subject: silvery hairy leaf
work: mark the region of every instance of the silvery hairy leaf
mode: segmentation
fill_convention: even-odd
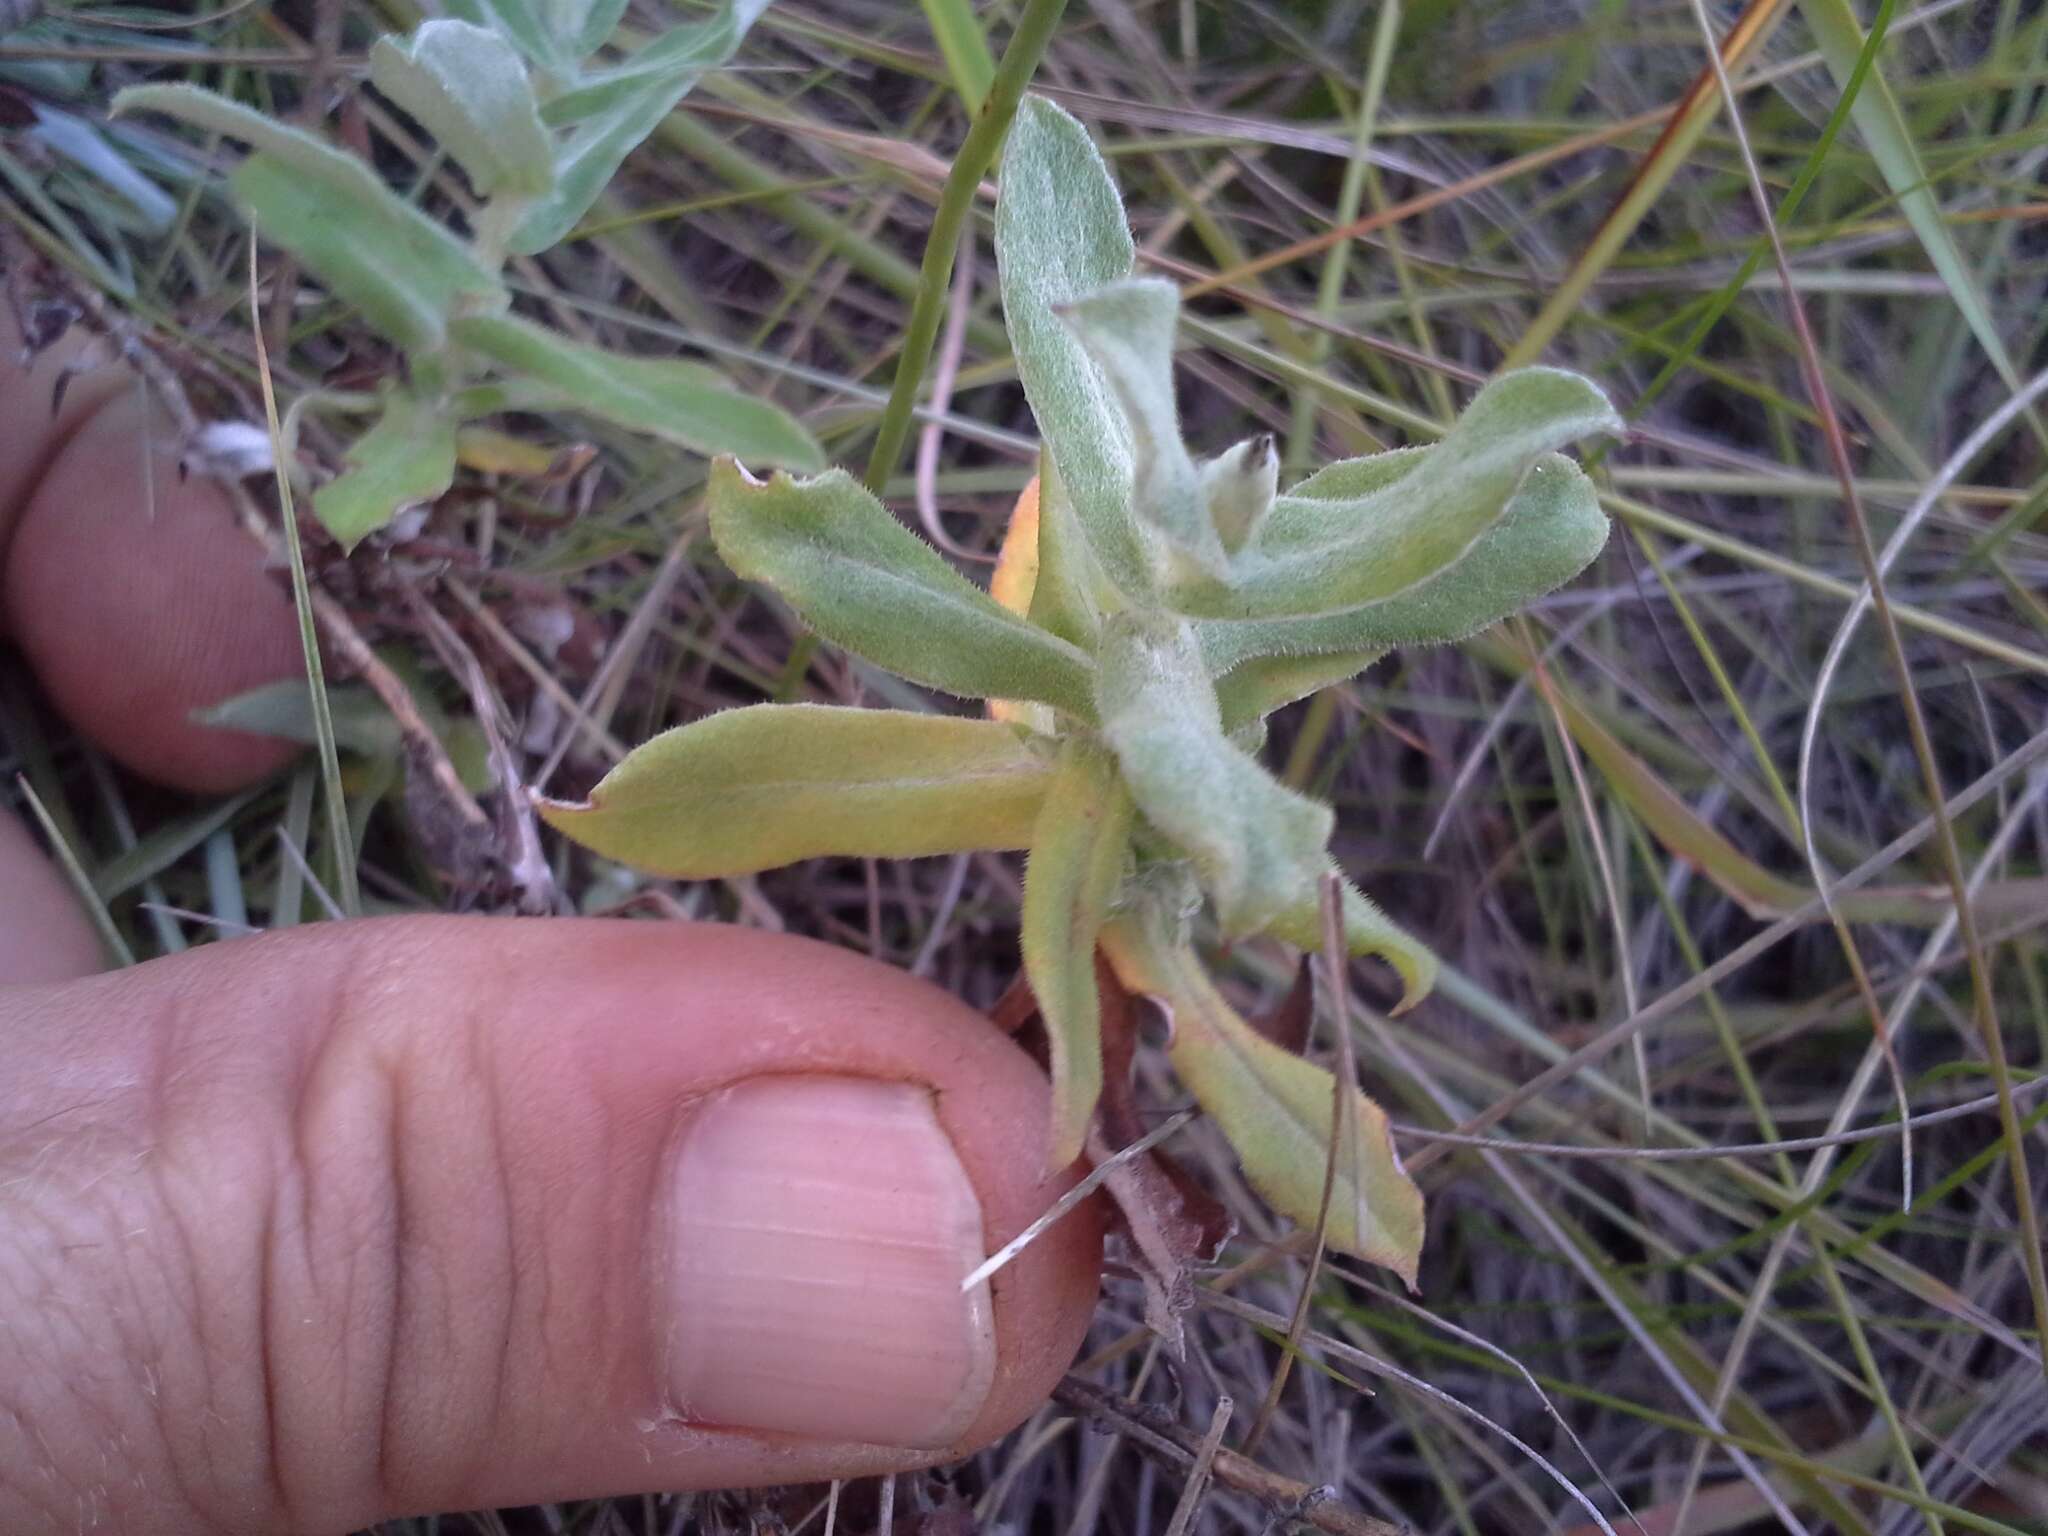
[[[1134,597],[1150,593],[1156,585],[1157,541],[1132,515],[1134,464],[1122,417],[1106,381],[1077,336],[1059,316],[1059,309],[1131,275],[1135,251],[1116,186],[1085,129],[1067,113],[1041,98],[1026,96],[1011,127],[1003,157],[994,231],[1004,311],[1019,374],[1043,439],[1056,462],[1077,521],[1104,573],[1121,591]]]
[[[365,163],[313,136],[211,92],[179,83],[130,87],[115,96],[114,113],[151,109],[249,144],[258,149],[231,175],[230,186],[266,239],[293,254],[339,298],[355,306],[377,331],[410,350],[431,351],[444,343],[448,318],[461,311],[502,307],[508,299],[496,276],[480,263],[468,245],[389,190]]]
[[[778,473],[766,482],[752,478],[729,457],[714,463],[709,490],[711,528],[720,553],[739,576],[773,587],[823,637],[915,682],[966,697],[1035,701],[1089,721],[1094,713],[1094,665],[1084,652],[1010,612],[955,571],[933,548],[891,516],[861,484],[839,469],[805,480]]]
[[[1197,621],[1196,630],[1211,673],[1221,676],[1255,658],[1446,643],[1468,637],[1573,578],[1591,562],[1605,543],[1609,526],[1592,483],[1572,460],[1553,453],[1539,460],[1527,474],[1502,517],[1463,556],[1422,583],[1387,598],[1332,613],[1293,618]],[[1293,493],[1332,491],[1419,472],[1438,449],[1411,449],[1335,466]]]
[[[1328,864],[1326,848],[1333,825],[1331,810],[1283,787],[1224,734],[1216,695],[1190,626],[1169,616],[1131,612],[1109,621],[1098,660],[1101,728],[1143,817],[1192,861],[1227,937],[1259,932],[1314,891]]]
[[[533,197],[547,192],[553,178],[553,151],[523,62],[515,49],[496,33],[463,20],[427,20],[406,38],[381,37],[371,49],[371,83],[425,127],[464,169],[478,193]]]
[[[1410,591],[1462,560],[1501,519],[1534,467],[1555,450],[1597,432],[1619,433],[1624,426],[1600,390],[1581,376],[1560,370],[1531,367],[1489,382],[1430,452],[1427,474],[1383,477],[1370,468],[1346,474],[1346,465],[1332,466],[1277,500],[1254,540],[1234,558],[1228,581],[1176,596],[1177,607],[1205,617],[1245,620],[1320,615],[1344,611]]]

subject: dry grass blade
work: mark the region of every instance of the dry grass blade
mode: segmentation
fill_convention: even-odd
[[[1186,1536],[1199,1512],[1234,1406],[1232,1399],[1226,1395],[1218,1397],[1208,1430],[1203,1437],[1183,1488],[1166,1528],[1165,1536]]]
[[[981,1284],[1014,1259],[1049,1228],[1092,1196],[1118,1167],[1145,1155],[1191,1123],[1196,1113],[1190,1110],[1174,1115],[1146,1135],[1096,1163],[1086,1175],[1013,1238],[965,1277],[960,1285],[963,1294]]]
[[[1260,1499],[1277,1509],[1300,1509],[1302,1522],[1330,1536],[1409,1536],[1403,1527],[1361,1514],[1336,1501],[1315,1498],[1316,1489],[1220,1446],[1212,1455],[1211,1468],[1215,1482]],[[1192,1464],[1201,1453],[1201,1440],[1179,1425],[1125,1402],[1070,1374],[1053,1390],[1054,1401],[1116,1428],[1135,1444],[1175,1463]]]
[[[286,443],[280,424],[260,315],[257,240],[253,230],[248,239],[247,293],[258,376],[270,438],[282,529],[313,715],[328,834],[340,906],[345,916],[359,916],[361,909],[354,840],[341,781],[332,710],[327,692],[314,608],[295,513]]]
[[[1710,986],[1736,972],[1786,938],[1823,910],[1817,897],[1799,911],[1776,922],[1732,950],[1692,978],[1604,1030],[1526,1082],[1461,1122],[1460,1131],[1470,1135],[1497,1123],[1506,1115],[1588,1066],[1639,1031],[1676,1011]],[[1995,793],[1999,787],[2048,756],[2048,730],[2033,737],[1965,789],[1949,799],[1942,808],[1951,819]],[[1836,880],[1834,890],[1841,895],[1858,888],[1935,836],[1935,820],[1930,815]],[[1427,1147],[1411,1164],[1411,1172],[1420,1174],[1436,1158]]]

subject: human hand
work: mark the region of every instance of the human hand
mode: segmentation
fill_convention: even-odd
[[[995,1438],[1039,1403],[1077,1348],[1096,1295],[1101,1227],[1091,1206],[1063,1219],[973,1297],[959,1294],[964,1273],[1044,1210],[1070,1180],[1046,1175],[1047,1088],[1027,1059],[968,1007],[898,972],[806,940],[707,924],[424,918],[322,924],[198,949],[104,975],[90,926],[21,826],[1,813],[0,1115],[0,1530],[345,1531],[394,1514],[587,1496],[870,1475],[949,1460]],[[82,378],[50,419],[53,358],[23,372],[12,322],[0,316],[0,626],[77,729],[132,769],[179,788],[218,793],[269,771],[287,748],[191,724],[191,710],[301,670],[290,606],[211,486],[171,475],[175,446],[126,375]]]

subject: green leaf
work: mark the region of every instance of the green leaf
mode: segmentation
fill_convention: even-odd
[[[1379,649],[1259,657],[1243,662],[1215,681],[1224,731],[1232,733],[1324,688],[1347,681],[1370,667],[1386,653]]]
[[[1392,966],[1403,980],[1403,997],[1393,1012],[1401,1014],[1424,999],[1434,987],[1440,963],[1432,950],[1397,925],[1347,880],[1343,885],[1343,915],[1347,952],[1354,957],[1377,956]],[[1286,910],[1267,930],[1269,934],[1306,951],[1315,951],[1323,945],[1320,887],[1314,896]]]
[[[1996,318],[1985,301],[1924,167],[1911,129],[1883,73],[1873,64],[1851,107],[1851,117],[1919,243],[2004,383],[2015,392],[2021,387],[2021,376],[2007,349]],[[1805,0],[1799,7],[1836,82],[1845,87],[1855,74],[1866,37],[1851,0]]]
[[[988,721],[859,708],[759,705],[726,711],[655,737],[625,757],[579,805],[540,798],[536,809],[548,824],[598,854],[669,878],[702,879],[738,876],[824,855],[895,858],[1028,846],[1053,772],[1012,727]]]
[[[1042,97],[1026,97],[1011,128],[1003,156],[994,232],[1004,310],[1019,373],[1041,434],[1057,462],[1081,528],[1105,572],[1120,590],[1136,597],[1156,586],[1153,542],[1132,515],[1133,461],[1120,414],[1106,382],[1057,310],[1130,275],[1136,253],[1114,182],[1082,125]]]
[[[1226,551],[1235,554],[1255,535],[1270,512],[1276,496],[1279,458],[1273,434],[1263,433],[1238,443],[1221,455],[1204,462],[1199,469],[1200,484],[1208,521],[1215,529]]]
[[[1103,613],[1121,606],[1120,598],[1102,571],[1080,527],[1073,505],[1048,449],[1041,444],[1037,525],[1037,571],[1028,611],[1032,624],[1092,652],[1099,641]]]
[[[1317,1226],[1326,1185],[1330,1188],[1326,1235],[1330,1248],[1391,1269],[1414,1288],[1424,1234],[1424,1200],[1400,1166],[1384,1111],[1355,1088],[1348,1089],[1352,1146],[1335,1157],[1334,1182],[1330,1178],[1337,1084],[1331,1073],[1263,1038],[1229,1005],[1191,952],[1142,932],[1134,921],[1119,919],[1106,929],[1102,939],[1121,978],[1130,990],[1162,998],[1172,1010],[1173,1030],[1168,1054],[1176,1073],[1229,1138],[1253,1187],[1276,1209],[1306,1229]]]
[[[1341,612],[1311,617],[1244,621],[1199,621],[1195,628],[1212,674],[1224,675],[1253,658],[1445,643],[1472,635],[1574,577],[1596,557],[1607,538],[1608,524],[1592,484],[1576,464],[1561,455],[1549,455],[1532,469],[1502,518],[1464,556],[1423,583],[1385,599]],[[1375,466],[1374,473],[1413,474],[1439,450],[1408,450],[1389,466],[1390,454],[1354,463]],[[1326,475],[1351,466],[1334,466]]]
[[[1115,283],[1059,307],[1057,312],[1080,340],[1108,386],[1122,419],[1132,470],[1132,505],[1137,514],[1163,533],[1188,575],[1223,576],[1222,542],[1207,515],[1195,466],[1180,436],[1173,377],[1173,350],[1180,305],[1174,285],[1154,278],[1132,278]]]
[[[1330,810],[1283,787],[1228,739],[1222,728],[1218,702],[1190,625],[1158,615],[1126,612],[1108,623],[1100,653],[1099,709],[1104,737],[1115,753],[1133,797],[1147,821],[1188,855],[1216,906],[1220,926],[1229,938],[1259,932],[1313,894],[1328,864],[1326,848],[1334,821]]]
[[[453,17],[497,32],[537,64],[551,71],[560,71],[574,65],[577,58],[565,49],[551,22],[546,0],[444,0],[443,8]]]
[[[1094,669],[1085,653],[1006,610],[954,571],[931,547],[899,523],[856,481],[839,469],[805,481],[778,474],[765,483],[754,479],[728,457],[713,465],[709,491],[711,528],[720,552],[737,574],[772,587],[825,638],[915,682],[967,697],[1025,700],[1049,704],[1083,720],[1093,719]]]
[[[1398,476],[1371,460],[1329,467],[1275,502],[1255,541],[1235,558],[1228,582],[1177,595],[1177,605],[1192,613],[1236,620],[1328,614],[1407,592],[1461,560],[1498,523],[1531,470],[1551,452],[1595,432],[1621,432],[1623,424],[1599,389],[1581,376],[1560,370],[1532,367],[1501,377],[1483,388],[1445,437],[1431,448],[1427,474]]]
[[[1095,967],[1096,939],[1122,884],[1129,841],[1131,804],[1109,756],[1085,741],[1073,738],[1064,745],[1034,829],[1026,867],[1022,913],[1022,950],[1026,972],[1046,1027],[1052,1079],[1051,1169],[1064,1168],[1080,1155],[1102,1086],[1099,990]]]
[[[456,421],[436,402],[422,401],[406,389],[387,389],[378,421],[346,451],[344,473],[314,493],[313,508],[320,522],[348,548],[386,525],[405,507],[434,500],[452,484],[456,465]]]
[[[192,719],[203,725],[286,739],[309,746],[318,740],[307,680],[300,676],[265,684],[193,713]],[[394,717],[366,686],[346,685],[327,689],[335,742],[340,748],[355,754],[376,758],[395,757],[402,744],[402,734]]]
[[[598,417],[708,455],[728,453],[772,465],[805,469],[823,468],[824,454],[804,427],[780,407],[740,392],[715,369],[686,360],[633,358],[571,341],[545,328],[509,315],[492,315],[460,320],[451,327],[454,338],[514,373],[556,390],[564,408]]]
[[[508,299],[496,277],[481,265],[469,246],[388,190],[367,165],[316,138],[210,92],[183,84],[130,87],[116,96],[113,111],[154,110],[252,144],[258,149],[231,175],[230,186],[267,239],[291,253],[341,299],[357,307],[376,330],[410,351],[431,351],[443,344],[448,317],[459,311],[501,307]]]
[[[610,40],[628,6],[628,0],[576,0],[564,8],[567,13],[556,24],[569,50],[579,59],[593,55]]]
[[[766,0],[725,0],[717,15],[704,22],[672,29],[617,69],[589,76],[548,103],[543,116],[550,125],[572,129],[556,150],[552,190],[526,210],[509,243],[514,253],[533,254],[557,244],[573,229],[608,186],[627,156],[652,133],[707,71],[730,60]]]
[[[371,48],[371,83],[425,127],[464,168],[478,193],[534,197],[545,193],[551,184],[553,151],[520,55],[496,33],[463,20],[434,19],[422,23],[406,40],[384,36]]]
[[[995,62],[969,0],[921,0],[934,39],[947,66],[949,78],[969,113],[978,112],[992,85],[996,70]]]

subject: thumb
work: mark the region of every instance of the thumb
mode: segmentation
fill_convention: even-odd
[[[334,924],[225,944],[63,985],[0,992],[0,1529],[346,1531],[395,1514],[610,1494],[866,1475],[953,1459],[1004,1432],[1040,1402],[1077,1347],[1093,1304],[1101,1234],[1091,1207],[1062,1220],[989,1283],[962,1294],[966,1273],[1045,1209],[1070,1181],[1046,1175],[1046,1085],[1019,1051],[964,1005],[902,974],[809,941],[712,925],[425,918]]]

